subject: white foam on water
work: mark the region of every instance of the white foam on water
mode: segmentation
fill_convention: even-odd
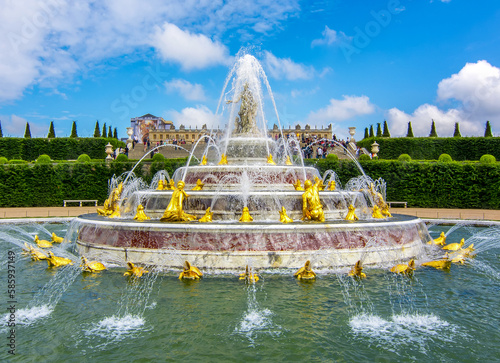
[[[268,336],[277,336],[281,333],[282,329],[279,325],[273,323],[271,317],[273,314],[271,310],[267,309],[258,309],[253,308],[246,311],[239,324],[234,331],[235,334],[239,334],[245,336],[250,342],[250,346],[255,346],[255,339],[262,334]]]
[[[28,326],[39,320],[48,316],[53,312],[55,306],[45,305],[39,306],[33,306],[33,307],[16,310],[15,315],[15,325],[24,325]],[[4,315],[3,321],[7,323],[10,317],[10,313]]]
[[[121,336],[129,335],[134,333],[140,331],[145,322],[143,317],[130,315],[125,315],[127,316],[119,317],[115,316],[107,317],[102,320],[85,332],[86,336],[97,336],[103,338],[110,338],[113,340],[121,340]]]

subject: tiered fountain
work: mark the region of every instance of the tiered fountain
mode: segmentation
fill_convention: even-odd
[[[134,190],[127,183],[115,189],[107,204],[107,211],[78,217],[79,230],[77,244],[80,253],[92,258],[124,265],[128,262],[174,268],[180,268],[185,260],[202,269],[240,269],[247,265],[260,269],[289,268],[297,269],[309,259],[315,269],[332,269],[352,265],[361,258],[364,264],[388,264],[416,257],[423,252],[423,246],[430,238],[424,223],[418,218],[386,213],[383,218],[374,218],[373,208],[384,208],[383,183],[375,183],[361,171],[361,176],[351,181],[342,190],[334,172],[328,171],[323,178],[315,168],[305,166],[299,153],[293,151],[283,135],[277,143],[266,135],[267,123],[264,113],[263,85],[267,89],[271,102],[276,110],[268,82],[260,65],[253,56],[245,55],[239,59],[227,78],[217,110],[228,122],[226,137],[222,141],[210,137],[201,164],[192,167],[190,157],[187,165],[177,170],[171,181],[178,186],[173,190],[157,190],[170,181],[168,174],[156,178],[155,185],[145,190]],[[138,207],[150,220],[134,219]],[[183,198],[182,185],[183,181],[188,198]],[[227,86],[231,81],[231,90],[226,93]],[[306,190],[297,187],[297,180]]]

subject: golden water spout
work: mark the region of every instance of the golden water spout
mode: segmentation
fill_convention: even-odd
[[[150,220],[151,218],[145,214],[144,209],[144,207],[140,203],[137,207],[137,211],[135,217],[134,215],[134,220],[141,221]]]
[[[209,206],[206,211],[204,216],[199,219],[198,221],[202,223],[212,222],[213,214],[213,212],[211,212],[211,208]]]
[[[299,269],[294,275],[294,277],[298,278],[300,280],[311,280],[316,278],[316,275],[313,270],[312,272],[310,260],[307,260],[304,266]]]
[[[200,270],[196,267],[192,265],[187,261],[185,261],[183,269],[179,276],[179,279],[184,279],[195,280],[200,279],[203,275]]]
[[[242,213],[242,215],[239,220],[241,222],[251,222],[253,221],[253,217],[250,214],[248,207],[244,207]]]
[[[198,190],[202,190],[204,186],[204,184],[199,178],[196,183],[196,185],[192,190],[196,191]]]
[[[355,208],[351,203],[348,208],[348,212],[346,217],[345,220],[350,221],[355,221],[359,220],[355,213]]]
[[[283,208],[279,211],[280,217],[280,222],[283,223],[289,223],[293,222],[293,219],[287,216],[287,214],[286,210],[284,206],[281,207]]]

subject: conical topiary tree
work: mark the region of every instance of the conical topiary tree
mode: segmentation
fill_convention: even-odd
[[[70,136],[70,138],[76,138],[78,137],[77,132],[76,121],[73,121],[72,128]]]
[[[382,136],[385,137],[389,137],[391,136],[389,130],[388,125],[386,120],[384,120],[384,123]]]
[[[0,124],[0,138],[3,137],[1,125],[1,121]]]
[[[29,123],[27,121],[24,135],[24,138],[31,138],[31,135]]]
[[[373,125],[370,125],[369,136],[369,137],[373,137],[375,136],[374,134]]]
[[[113,136],[113,138],[118,139],[117,130],[116,126],[114,129]]]
[[[457,121],[455,124],[455,128],[454,132],[453,137],[461,137],[462,135],[461,136],[459,128],[459,124]]]
[[[412,121],[408,122],[408,128],[406,137],[410,137],[413,138],[414,136],[412,128],[411,122]]]
[[[492,133],[490,121],[488,120],[486,123],[486,127],[484,137],[492,137],[493,135]],[[1,127],[0,129],[0,138],[1,136]]]
[[[49,127],[49,129],[48,133],[47,138],[55,138],[56,136],[55,137],[55,132],[53,122],[52,120]]]
[[[109,139],[110,138],[112,137],[112,130],[111,126],[109,126],[107,135]]]
[[[376,136],[378,137],[382,137],[382,134],[381,123],[377,123],[377,132]]]
[[[101,137],[100,128],[98,120],[96,120],[95,128],[94,133],[93,137],[94,136],[96,138]]]
[[[367,126],[365,129],[364,135],[364,139],[365,139],[369,138],[369,134]]]
[[[431,130],[429,136],[430,137],[438,137],[436,130],[435,123],[433,119],[432,120]]]
[[[106,123],[104,123],[102,132],[102,136],[103,138],[107,138],[107,136]]]

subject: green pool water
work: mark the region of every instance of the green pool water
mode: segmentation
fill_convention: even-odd
[[[154,362],[171,361],[232,362],[323,362],[328,361],[351,362],[435,361],[446,362],[498,361],[500,356],[500,301],[499,274],[500,228],[453,227],[447,242],[456,242],[465,237],[466,245],[473,241],[477,249],[477,257],[465,265],[453,265],[449,272],[418,267],[412,279],[391,274],[387,268],[365,269],[368,277],[361,281],[354,280],[341,271],[318,274],[316,281],[307,283],[296,281],[291,270],[261,274],[261,280],[253,286],[238,280],[237,274],[206,274],[201,281],[185,282],[179,280],[177,272],[158,273],[154,271],[141,280],[130,280],[123,276],[123,269],[111,269],[99,274],[82,274],[76,266],[49,270],[45,261],[34,262],[22,255],[20,245],[36,234],[49,240],[48,232],[65,233],[69,224],[26,225],[18,226],[0,225],[0,245],[3,312],[1,360],[11,362],[90,362],[101,361]],[[8,259],[15,252],[15,356],[8,353],[9,335],[7,301]],[[431,235],[437,237],[441,231],[448,231],[451,227],[431,226]],[[70,254],[72,247],[68,244],[59,252]]]

